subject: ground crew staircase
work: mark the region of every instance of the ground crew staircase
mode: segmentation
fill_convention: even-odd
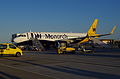
[[[35,46],[36,47],[38,51],[42,51],[46,49],[44,47],[38,39],[31,39],[33,44],[33,46]]]

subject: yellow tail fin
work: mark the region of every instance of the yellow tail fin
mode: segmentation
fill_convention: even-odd
[[[98,19],[95,19],[93,23],[87,33],[89,35],[87,36],[92,36],[96,35],[96,28],[98,23]]]
[[[105,36],[113,34],[116,28],[116,26],[114,26],[111,32],[107,34],[96,34],[96,28],[98,23],[98,19],[95,19],[89,30],[88,30],[86,38],[85,38],[78,43],[80,44],[86,42],[93,39],[90,38],[96,37],[94,38],[98,38],[102,36]]]

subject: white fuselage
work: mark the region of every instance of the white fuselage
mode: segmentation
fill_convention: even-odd
[[[27,32],[25,33],[21,33],[13,34],[12,37],[12,41],[16,43],[18,43],[26,41],[37,38],[39,40],[53,41],[62,40],[67,40],[77,38],[81,38],[87,36],[87,33],[69,33],[55,32]]]

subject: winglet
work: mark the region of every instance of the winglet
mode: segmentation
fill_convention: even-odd
[[[110,33],[111,34],[113,34],[116,28],[116,27],[115,25]]]

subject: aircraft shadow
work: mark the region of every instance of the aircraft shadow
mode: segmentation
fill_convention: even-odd
[[[58,66],[56,67],[44,65],[31,62],[27,61],[18,60],[10,59],[7,58],[7,60],[16,61],[17,62],[26,63],[32,65],[41,67],[56,71],[62,72],[75,75],[82,76],[91,77],[101,79],[120,79],[120,75],[109,74],[105,73],[98,72],[85,70],[81,69],[68,67],[64,66]]]
[[[8,74],[4,72],[0,71],[0,75],[3,75],[4,76],[10,79],[21,79],[21,78]],[[0,77],[0,79],[7,79],[1,76]]]

